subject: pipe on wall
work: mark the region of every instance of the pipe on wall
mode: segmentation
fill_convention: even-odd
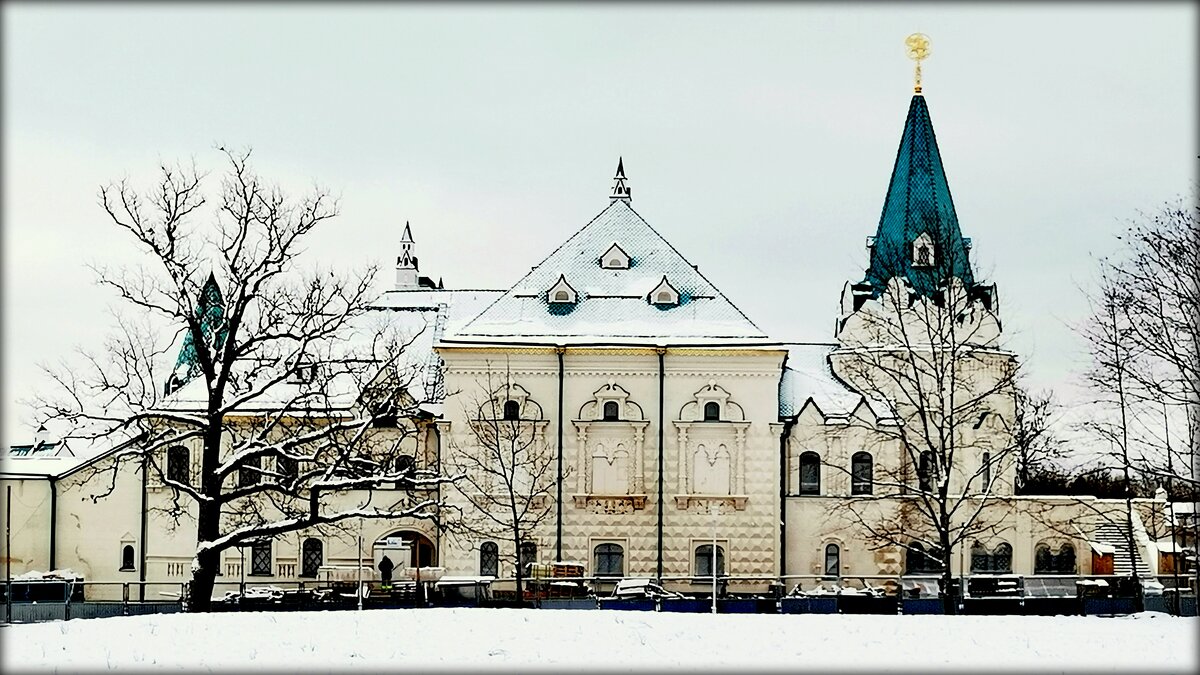
[[[659,386],[658,425],[658,463],[657,496],[657,577],[660,582],[664,572],[663,557],[664,529],[664,513],[665,509],[664,498],[664,454],[665,384],[665,374],[664,359],[666,351],[666,347],[658,347],[656,350],[658,357]]]
[[[562,561],[563,499],[563,459],[564,455],[563,440],[563,429],[564,417],[563,413],[564,399],[564,361],[565,347],[559,345],[556,349],[558,364],[558,409],[557,432],[557,465],[556,486],[557,490],[556,499],[556,537],[555,541],[556,561]]]

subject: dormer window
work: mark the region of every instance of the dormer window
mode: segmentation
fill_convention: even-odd
[[[658,305],[679,305],[679,293],[669,282],[665,275],[660,282],[648,295],[648,300],[651,304]]]
[[[935,255],[934,245],[932,240],[927,233],[923,233],[915,239],[912,246],[912,265],[915,267],[931,267],[934,265]]]
[[[611,247],[601,256],[600,260],[602,268],[607,269],[628,269],[630,265],[630,258],[617,243],[613,243]]]
[[[559,279],[549,290],[547,295],[549,303],[556,304],[570,304],[577,302],[577,293],[573,287],[566,281],[564,275],[560,275]]]

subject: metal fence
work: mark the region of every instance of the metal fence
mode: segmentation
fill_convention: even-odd
[[[1114,592],[1131,580],[1113,575],[977,575],[955,579],[954,612],[966,614],[1115,615],[1132,613],[1140,602],[1143,609],[1185,616],[1197,616],[1195,578],[1158,577],[1163,592],[1135,596],[1127,592]],[[799,613],[940,614],[946,611],[935,576],[860,575],[839,577],[815,575],[756,576],[720,574],[717,579],[717,612],[722,613]],[[182,612],[185,608],[186,583],[122,582],[75,582],[55,580],[32,583],[13,582],[11,604],[9,584],[3,582],[4,600],[0,604],[0,620],[6,624]],[[713,577],[669,576],[653,580],[668,591],[666,597],[616,598],[610,596],[620,577],[534,577],[524,579],[524,598],[515,598],[515,578],[498,578],[491,584],[499,601],[453,603],[457,606],[513,605],[554,609],[608,609],[677,612],[710,612],[712,607]],[[245,591],[266,586],[285,591],[304,591],[328,588],[327,582],[218,582],[214,589],[213,611],[344,610],[359,607],[353,586],[322,601],[309,594],[285,593],[285,600],[248,596]],[[376,581],[363,581],[363,609],[441,606],[450,605],[428,592],[433,583],[425,581],[419,592],[403,594]],[[978,581],[989,579],[1012,580],[1009,586],[989,584],[985,593]]]

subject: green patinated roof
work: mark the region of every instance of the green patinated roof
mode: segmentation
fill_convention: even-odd
[[[195,315],[199,320],[204,341],[211,347],[218,348],[223,344],[227,334],[223,297],[214,275],[210,274],[200,293],[195,311]],[[171,379],[167,386],[168,392],[182,386],[201,374],[201,370],[192,332],[186,329],[182,344]]]
[[[871,286],[871,296],[878,296],[892,277],[907,277],[916,292],[927,296],[932,294],[952,277],[958,277],[968,289],[975,284],[968,259],[968,243],[962,236],[925,99],[918,93],[912,99],[871,253],[870,265],[863,283]],[[927,233],[934,244],[933,264],[927,267],[913,266],[913,242],[923,233]]]

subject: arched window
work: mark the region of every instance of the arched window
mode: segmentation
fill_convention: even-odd
[[[975,541],[971,549],[971,573],[1011,573],[1012,553],[1012,547],[1008,543],[1002,542],[995,546],[990,553],[980,542]]]
[[[927,549],[922,543],[914,541],[907,545],[905,552],[905,574],[933,574],[942,572],[941,548],[933,544]]]
[[[920,266],[928,266],[932,265],[929,246],[922,244],[918,246],[917,251],[916,264]]]
[[[703,413],[704,413],[703,421],[720,421],[720,404],[714,401],[705,402]]]
[[[495,542],[489,541],[485,541],[480,546],[480,553],[479,574],[482,576],[488,576],[495,577],[499,576],[499,557],[498,546]]]
[[[569,302],[569,295],[567,291],[563,290],[560,290],[555,293],[554,298],[554,302],[563,302],[561,303]]]
[[[824,555],[824,574],[828,577],[840,577],[840,547],[836,544],[831,543],[825,546]]]
[[[800,479],[799,490],[800,495],[820,495],[820,459],[817,453],[810,451],[806,451],[799,456],[799,475]]]
[[[932,470],[931,463],[931,454],[927,451],[919,454],[918,473],[918,481],[919,489],[927,492],[931,490],[931,474]]]
[[[695,574],[699,577],[711,577],[713,574],[713,567],[712,554],[713,548],[712,544],[705,544],[697,547],[695,553]],[[723,547],[718,545],[716,548],[716,574],[719,576],[725,574],[725,566],[724,551]]]
[[[993,549],[992,555],[994,572],[1002,573],[1011,573],[1012,569],[1012,546],[1006,543],[1001,543]]]
[[[175,446],[168,449],[167,454],[167,478],[172,481],[186,485],[190,485],[190,454],[188,448],[181,446]]]
[[[319,539],[313,538],[306,538],[302,544],[301,576],[314,578],[318,576],[319,569],[323,563],[323,544]]]
[[[660,304],[667,304],[672,303],[672,297],[670,293],[666,291],[660,291],[657,296],[656,302]]]
[[[528,541],[521,543],[520,550],[520,564],[522,569],[525,573],[529,573],[529,565],[537,562],[537,552],[538,548],[536,543]]]
[[[615,421],[619,420],[619,404],[615,401],[605,401],[603,408],[603,421]]]
[[[851,461],[851,493],[855,495],[872,495],[873,471],[872,457],[869,453],[860,451],[854,454]]]
[[[271,541],[268,539],[255,542],[251,546],[251,568],[249,573],[252,575],[271,575],[271,565],[272,561],[271,548]]]
[[[133,546],[127,544],[122,547],[121,556],[121,562],[120,571],[131,571],[135,569],[135,551]]]
[[[520,406],[518,402],[514,400],[508,400],[504,403],[503,410],[503,420],[518,420],[520,417]]]
[[[623,562],[624,554],[622,545],[611,543],[604,543],[596,546],[594,552],[594,576],[618,577],[623,576]]]
[[[407,476],[414,470],[415,460],[413,456],[409,455],[400,455],[395,458],[395,469],[397,473]]]
[[[1076,561],[1074,547],[1070,544],[1063,544],[1057,554],[1053,553],[1049,545],[1041,542],[1035,549],[1034,574],[1076,574]]]

